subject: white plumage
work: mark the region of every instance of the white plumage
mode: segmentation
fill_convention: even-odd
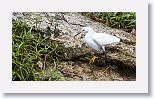
[[[87,34],[85,36],[85,41],[89,47],[90,47],[100,53],[103,53],[104,51],[105,57],[105,61],[106,59],[105,46],[111,44],[120,42],[120,39],[118,37],[114,36],[104,33],[97,33],[90,27],[83,27],[82,30],[82,32],[80,32],[74,36],[74,37],[83,32],[87,32]],[[93,56],[93,59],[92,57],[89,63],[89,64],[94,63],[95,59],[99,57]],[[106,61],[105,62],[106,64]]]
[[[88,33],[85,35],[85,41],[88,45],[90,47],[94,49],[95,49],[95,50],[100,52],[105,51],[105,45],[111,44],[115,43],[120,42],[120,39],[115,36],[110,35],[105,33],[97,33],[90,27],[83,27],[82,30],[83,31]]]

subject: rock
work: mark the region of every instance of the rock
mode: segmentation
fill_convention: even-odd
[[[114,35],[120,38],[121,40],[120,44],[114,45],[110,45],[106,47],[107,57],[107,63],[116,67],[126,68],[127,67],[134,68],[135,70],[136,66],[136,41],[136,37],[130,33],[124,32],[126,31],[110,28],[102,24],[103,23],[96,22],[92,20],[91,19],[81,15],[81,13],[29,13],[23,12],[25,13],[13,13],[13,19],[17,19],[28,22],[29,26],[31,26],[36,30],[41,32],[44,33],[44,36],[50,36],[51,40],[55,40],[60,42],[63,43],[64,47],[62,50],[63,53],[61,57],[63,61],[85,61],[87,64],[92,55],[90,52],[91,52],[87,46],[84,41],[84,38],[85,34],[78,35],[75,39],[74,36],[76,34],[80,31],[82,26],[89,26],[93,28],[96,32],[104,32],[108,34]],[[104,56],[99,54],[95,54],[99,57],[94,64],[95,65],[103,65],[104,63]]]

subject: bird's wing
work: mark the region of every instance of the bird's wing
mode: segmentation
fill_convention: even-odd
[[[118,42],[121,40],[115,36],[109,35],[110,34],[100,33],[96,33],[92,35],[91,34],[91,38],[96,42],[101,45],[105,45],[110,44],[117,42]]]

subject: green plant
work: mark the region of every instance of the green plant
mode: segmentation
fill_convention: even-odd
[[[48,69],[49,67],[47,63],[47,62],[49,63],[58,62],[60,59],[61,50],[62,46],[59,42],[51,40],[50,37],[44,37],[38,32],[33,30],[31,26],[30,28],[27,24],[27,22],[25,22],[18,20],[12,20],[12,80],[15,81],[26,81],[45,80],[60,80],[61,78],[60,72],[54,67],[55,68],[51,67]],[[42,78],[42,75],[40,78],[42,79],[37,79],[39,78],[38,75],[36,79],[36,77],[37,73],[42,74],[43,71],[49,71],[49,70],[51,71],[47,77],[49,78]],[[46,68],[39,68],[38,64],[38,61],[42,61],[42,62],[45,67]]]
[[[63,78],[61,74],[56,68],[48,68],[47,70],[43,70],[40,72],[35,73],[35,80],[38,81],[43,81],[41,80],[46,81],[53,81],[64,80],[64,76]]]
[[[134,12],[84,12],[86,13],[82,13],[82,14],[91,18],[95,20],[103,23],[107,25],[108,26],[115,28],[122,29],[129,32],[133,30],[131,29],[136,29],[136,13]]]

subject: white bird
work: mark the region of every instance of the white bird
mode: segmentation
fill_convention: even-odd
[[[75,35],[75,36],[83,32],[84,32],[88,33],[85,35],[85,41],[89,47],[90,47],[100,53],[104,53],[103,52],[105,53],[105,46],[111,44],[120,42],[120,39],[118,37],[114,36],[104,33],[97,33],[90,27],[83,27],[82,30],[83,31],[79,33]],[[90,61],[90,63],[93,63],[97,57],[95,55]],[[105,56],[106,58],[106,53]]]

